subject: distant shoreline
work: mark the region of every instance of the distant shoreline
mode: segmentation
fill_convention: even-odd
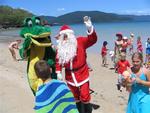
[[[11,30],[21,29],[21,26],[20,28],[16,27],[11,27],[7,28],[6,29],[4,28],[0,28],[0,32]]]
[[[21,39],[22,38],[18,36],[14,37],[16,36],[0,36],[0,43],[6,43],[11,42],[17,39]]]
[[[97,24],[93,23],[94,27],[97,32],[98,39],[96,44],[93,44],[95,45],[91,47],[86,51],[90,52],[99,53],[103,41],[107,40],[108,44],[108,47],[111,51],[114,47],[114,42],[116,38],[115,34],[118,32],[120,32],[125,36],[129,37],[131,32],[135,34],[134,45],[134,49],[136,52],[136,40],[139,35],[140,37],[141,35],[142,39],[143,48],[147,39],[150,35],[150,22],[135,22],[131,23],[105,23]],[[17,39],[23,39],[20,35],[20,31],[21,29],[14,28],[14,29],[5,30],[1,32],[0,33],[0,42],[8,42],[13,41]],[[75,31],[75,35],[78,36],[86,36],[86,29],[84,25],[85,24],[78,24],[74,25],[70,25],[73,30]],[[52,26],[54,27],[51,27],[51,39],[53,44],[57,44],[55,39],[54,37],[59,31],[60,27],[56,26]],[[145,48],[144,51],[145,53]]]
[[[5,43],[13,41],[17,39],[21,39],[21,38],[17,32],[18,31],[22,28],[11,27],[11,28],[4,29],[0,29],[0,43]],[[13,31],[13,32],[12,33],[12,31]],[[15,31],[15,32],[14,33],[14,31]]]

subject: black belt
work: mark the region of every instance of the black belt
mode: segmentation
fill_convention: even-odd
[[[65,71],[76,71],[80,69],[86,65],[86,63],[81,66],[77,68],[69,69],[71,68],[65,68]]]

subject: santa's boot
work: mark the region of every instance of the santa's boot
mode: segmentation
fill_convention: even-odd
[[[77,102],[77,104],[76,102],[77,108],[79,112],[80,113],[85,113],[84,108],[85,110],[84,105],[82,102]]]
[[[88,104],[84,104],[85,112],[86,113],[92,113],[92,106],[89,102]]]

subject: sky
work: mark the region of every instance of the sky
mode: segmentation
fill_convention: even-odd
[[[59,16],[68,13],[76,11],[100,11],[108,13],[125,14],[144,15],[150,15],[150,0],[0,0],[0,5],[6,5],[10,6],[14,8],[21,8],[26,10],[36,15],[55,16]]]

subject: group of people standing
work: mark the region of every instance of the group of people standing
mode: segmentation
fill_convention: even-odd
[[[89,17],[85,15],[84,22],[86,26],[87,30],[87,37],[76,37],[73,30],[67,25],[62,26],[56,38],[58,43],[56,48],[56,63],[55,68],[56,66],[57,80],[51,80],[51,72],[52,72],[51,68],[47,63],[47,62],[43,60],[37,61],[34,67],[38,78],[39,78],[44,82],[38,89],[35,96],[35,109],[37,113],[56,113],[60,112],[66,113],[70,112],[71,113],[92,113],[92,107],[90,103],[91,98],[90,94],[89,73],[89,67],[86,61],[87,56],[86,51],[87,48],[93,45],[97,42],[97,36],[91,21]],[[127,88],[131,87],[131,90],[127,90],[130,92],[127,109],[127,113],[149,113],[150,109],[150,97],[149,93],[150,81],[150,71],[143,67],[142,43],[141,43],[139,38],[137,42],[138,46],[137,48],[139,51],[133,53],[133,40],[134,35],[132,33],[130,39],[127,39],[127,37],[123,37],[122,33],[117,33],[116,35],[118,39],[115,42],[114,56],[113,54],[112,58],[114,57],[115,68],[119,74],[118,81],[119,81],[117,85],[119,90],[120,90],[122,86]],[[108,65],[106,60],[107,50],[108,52],[107,46],[107,41],[104,41],[101,53],[102,57],[102,63],[105,67]],[[13,58],[15,59],[15,53],[13,47],[19,49],[17,45],[21,42],[17,42],[9,46],[9,48],[12,53]],[[132,66],[126,59],[127,47],[129,47],[129,51],[132,56]],[[65,68],[65,78],[63,78],[62,75],[62,68]],[[150,38],[148,41],[147,48],[149,48],[150,44],[149,46]],[[55,102],[56,106],[51,103]],[[65,79],[66,83],[62,82]],[[147,56],[150,54],[147,52]],[[125,73],[126,70],[129,73]],[[54,109],[57,107],[59,109]]]
[[[120,60],[120,56],[121,52],[123,52],[127,53],[127,49],[129,48],[129,54],[132,55],[133,53],[133,44],[134,34],[131,34],[129,40],[127,37],[123,37],[122,33],[117,33],[116,35],[117,39],[115,41],[115,46],[114,50],[110,51],[109,54],[111,58],[112,62],[113,60],[115,64],[115,66],[118,61],[119,58]],[[109,49],[107,47],[108,42],[106,41],[104,41],[103,44],[101,51],[102,60],[102,64],[103,66],[107,65],[107,59],[106,57]]]
[[[145,58],[144,63],[147,68],[150,68],[149,66],[150,62],[150,38],[147,38],[147,40],[145,44],[145,46],[144,46],[143,46],[141,37],[139,36],[137,37],[136,44],[136,50],[134,45],[135,35],[132,33],[131,33],[129,38],[125,36],[124,37],[122,33],[116,33],[116,35],[117,39],[115,41],[114,50],[109,51],[109,57],[110,55],[111,59],[114,63],[114,66],[115,68],[118,61],[121,57],[121,52],[125,52],[127,55],[131,56],[134,52],[138,52],[142,54],[144,58]],[[107,65],[107,59],[108,51],[109,49],[107,48],[108,42],[106,41],[104,41],[101,49],[102,62],[102,66],[107,67],[108,63]],[[145,47],[146,52],[145,50],[146,55],[144,54],[143,53],[144,47]]]
[[[147,39],[146,46],[146,52],[145,61],[144,63],[143,56],[144,56],[142,43],[140,35],[138,38],[137,36],[137,48],[136,52],[134,52],[133,45],[134,38],[134,34],[130,34],[130,38],[128,39],[127,37],[123,37],[122,33],[118,33],[116,34],[117,40],[115,41],[115,45],[114,52],[110,51],[110,55],[113,62],[114,60],[114,64],[115,70],[118,74],[118,81],[116,85],[117,85],[117,89],[122,92],[122,88],[124,87],[129,92],[129,96],[127,108],[126,113],[149,113],[150,109],[149,107],[150,105],[150,94],[149,90],[150,84],[150,71],[148,65],[150,61],[150,56],[149,58],[150,52],[150,38]],[[108,50],[107,46],[106,48],[107,42],[105,41],[104,40],[103,45],[101,51],[102,61],[102,65],[106,66],[105,65],[107,64],[106,57]],[[130,62],[126,59],[127,51],[128,47],[129,49],[129,55],[132,55],[131,59],[132,63],[130,65]]]
[[[65,25],[61,26],[59,33],[55,37],[57,41],[57,45],[52,49],[55,49],[56,53],[55,68],[56,68],[57,80],[52,80],[51,73],[52,75],[52,70],[51,68],[46,61],[42,60],[37,61],[34,66],[35,72],[38,78],[44,82],[40,85],[37,90],[35,96],[35,111],[38,113],[79,113],[92,113],[92,106],[90,103],[91,98],[90,94],[89,73],[89,65],[88,65],[86,60],[87,56],[86,53],[86,49],[88,48],[97,42],[97,35],[93,25],[92,24],[90,17],[86,16],[83,19],[86,27],[87,29],[87,36],[84,36],[76,37],[73,30],[69,27],[71,26]],[[12,54],[13,58],[16,59],[15,50],[19,43],[18,42],[14,42],[10,44],[9,49]],[[62,72],[62,68],[66,69],[65,70],[65,76],[63,79]],[[59,82],[64,80],[65,78],[65,82]]]

